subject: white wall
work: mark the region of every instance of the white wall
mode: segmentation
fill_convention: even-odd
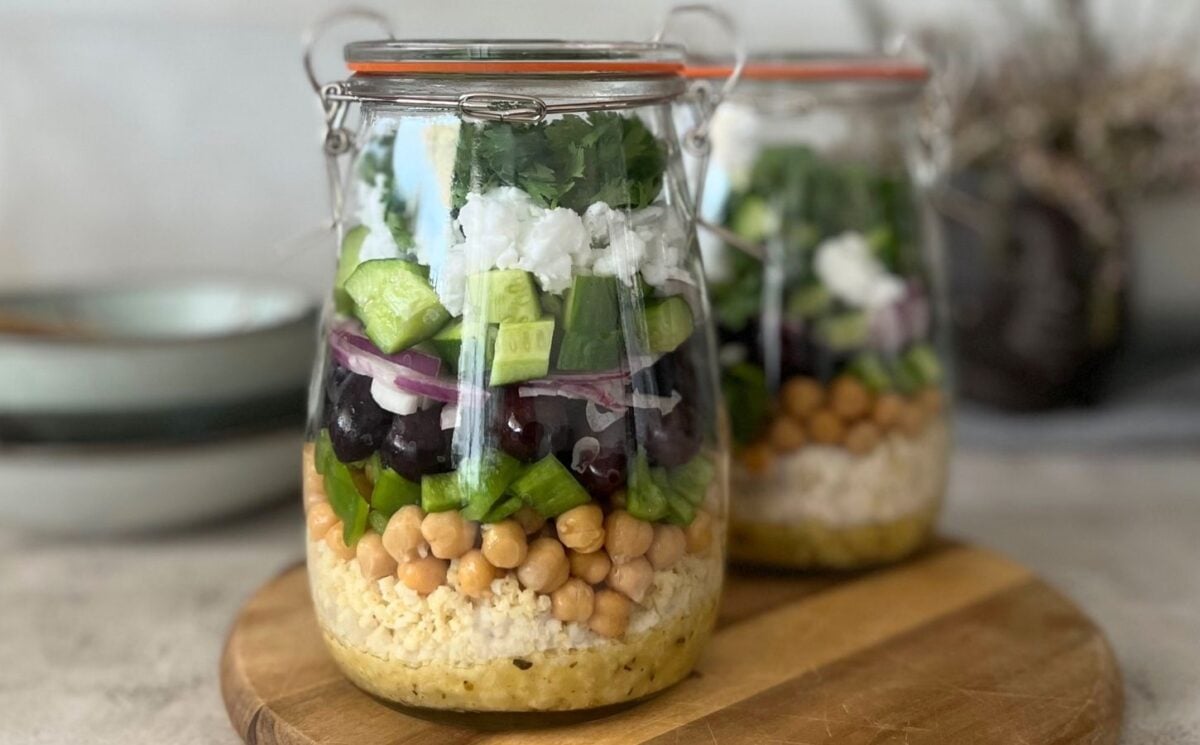
[[[0,286],[191,273],[250,273],[305,279],[319,276],[332,250],[316,232],[327,210],[318,137],[320,116],[299,66],[299,32],[313,18],[344,3],[327,0],[135,0],[0,0]],[[653,32],[672,0],[528,0],[367,2],[401,20],[398,35],[414,37],[479,36],[646,38]],[[722,4],[737,13],[752,47],[856,48],[865,44],[848,0],[727,0]],[[983,24],[994,39],[995,17],[979,10],[997,3],[940,0],[892,2],[907,22],[969,18]],[[1196,2],[1100,0],[1101,13],[1109,27],[1139,29],[1154,25],[1145,8],[1195,8]],[[331,76],[339,72],[337,37],[327,43],[322,68]]]

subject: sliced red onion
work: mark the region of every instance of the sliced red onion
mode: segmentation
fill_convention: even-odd
[[[586,436],[579,439],[575,444],[572,451],[571,469],[578,473],[582,473],[592,462],[600,452],[600,443],[598,439],[590,436]]]
[[[460,397],[460,389],[456,381],[424,375],[408,367],[397,364],[379,353],[365,350],[354,344],[343,334],[331,333],[329,337],[330,349],[337,362],[355,373],[386,381],[398,389],[407,393],[449,403],[456,403]],[[484,392],[474,389],[464,389],[468,395],[482,397]]]
[[[372,397],[380,407],[386,411],[399,415],[409,415],[415,413],[421,406],[423,399],[419,396],[408,393],[388,384],[386,380],[379,378],[374,378],[371,384],[370,390]]]
[[[430,377],[436,377],[440,374],[442,363],[441,358],[412,349],[389,355],[382,353],[363,333],[359,324],[351,322],[337,322],[331,328],[330,333],[341,336],[349,346],[387,361]]]
[[[594,402],[588,401],[585,407],[585,417],[591,431],[599,433],[607,429],[618,421],[623,418],[624,414],[620,411],[610,411],[606,410],[602,411]]]
[[[634,391],[632,394],[632,407],[642,409],[655,409],[659,411],[664,415],[670,414],[673,409],[679,404],[682,399],[681,394],[677,391],[673,391],[669,397],[652,395]]]

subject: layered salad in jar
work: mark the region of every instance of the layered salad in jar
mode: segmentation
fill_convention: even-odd
[[[731,176],[719,221],[744,247],[755,246],[762,256],[751,256],[728,245],[709,246],[711,290],[719,336],[723,387],[731,421],[735,455],[730,489],[735,496],[729,549],[734,560],[795,568],[854,568],[894,561],[921,547],[933,529],[944,488],[948,445],[942,367],[935,343],[930,283],[920,241],[917,205],[902,164],[894,168],[827,154],[802,143],[745,147],[746,132],[730,132],[727,120],[715,152],[732,159],[721,172]]]
[[[341,246],[326,353],[304,470],[309,572],[318,623],[333,657],[353,683],[374,694],[405,705],[476,711],[575,710],[633,700],[669,686],[688,674],[712,625],[722,577],[725,469],[714,431],[716,384],[698,259],[670,183],[667,142],[638,115],[597,113],[561,116],[538,124],[461,121],[452,116],[376,117],[369,123],[352,177],[354,218]]]

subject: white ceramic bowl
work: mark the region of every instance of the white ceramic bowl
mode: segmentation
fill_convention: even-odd
[[[237,513],[299,492],[302,429],[298,427],[209,441],[161,446],[131,443],[120,445],[34,445],[0,446],[0,524],[34,531],[73,535],[110,535],[181,527]]]
[[[213,281],[134,287],[119,287],[79,290],[28,291],[0,294],[0,416],[125,414],[245,402],[306,387],[315,344],[316,307],[304,293],[291,289]]]

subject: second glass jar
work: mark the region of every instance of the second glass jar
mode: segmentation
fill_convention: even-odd
[[[921,97],[928,74],[923,67],[895,59],[848,57],[777,57],[751,61],[737,95],[717,112],[703,214],[711,229],[700,231],[719,336],[723,386],[735,448],[730,554],[733,560],[793,568],[856,568],[898,560],[924,545],[935,523],[944,489],[949,444],[944,377],[935,294],[936,250],[925,230],[921,189],[913,181],[914,166],[927,167],[919,134]],[[724,75],[724,69],[695,67],[693,76]]]

